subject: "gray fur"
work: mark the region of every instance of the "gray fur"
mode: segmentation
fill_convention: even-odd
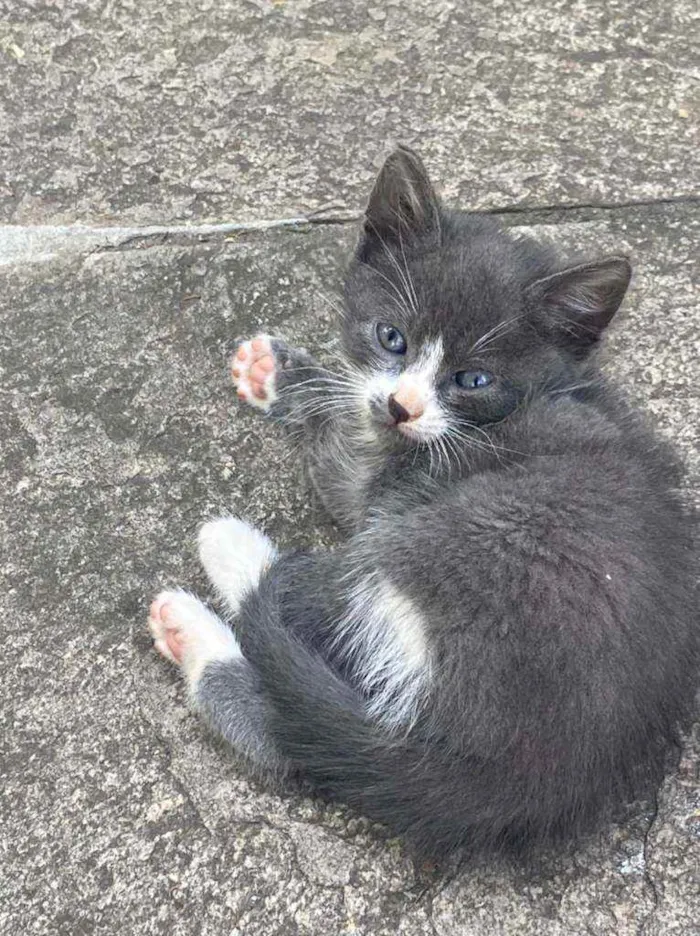
[[[281,776],[287,768],[266,729],[266,699],[261,690],[260,681],[255,671],[246,660],[231,659],[210,664],[206,667],[198,683],[196,693],[196,705],[212,729],[223,737],[241,754],[246,757],[257,767]]]

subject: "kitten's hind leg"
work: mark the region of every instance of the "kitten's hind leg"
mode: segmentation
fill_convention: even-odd
[[[232,614],[237,614],[243,597],[257,586],[261,576],[274,560],[277,554],[275,547],[268,537],[244,521],[233,517],[224,517],[205,523],[199,532],[198,543],[200,560],[219,597],[223,600]]]
[[[148,624],[156,649],[167,659],[181,667],[189,688],[193,693],[204,669],[209,663],[242,658],[242,652],[231,629],[193,595],[181,590],[161,592],[152,603],[149,612]]]
[[[265,730],[265,706],[256,672],[245,659],[231,629],[195,597],[183,591],[164,591],[156,598],[150,608],[148,624],[157,650],[170,661],[180,666],[186,680],[191,700],[213,729],[248,759],[269,771],[284,773],[284,763]]]

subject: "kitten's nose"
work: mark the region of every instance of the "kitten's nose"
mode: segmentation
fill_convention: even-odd
[[[390,413],[396,424],[408,421],[411,417],[409,411],[396,400],[394,395],[392,393],[388,398],[388,408]]]

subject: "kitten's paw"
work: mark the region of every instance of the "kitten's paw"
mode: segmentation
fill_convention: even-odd
[[[148,627],[154,642],[155,649],[164,657],[178,666],[182,661],[182,642],[179,631],[175,624],[175,619],[172,615],[172,609],[173,599],[177,598],[180,593],[163,591],[154,600],[149,608]]]
[[[163,591],[154,599],[149,611],[148,626],[154,641],[155,648],[167,659],[181,667],[193,692],[204,669],[209,663],[221,660],[241,657],[240,648],[232,631],[212,612],[195,597],[183,591]]]
[[[198,535],[199,556],[206,573],[219,594],[233,613],[237,612],[244,595],[256,587],[262,574],[274,560],[277,554],[274,546],[268,537],[244,521],[233,517],[225,517],[204,523]]]
[[[269,336],[259,335],[251,340],[243,341],[238,347],[234,355],[231,366],[232,377],[240,399],[261,410],[268,411],[276,398],[276,375],[277,366],[276,357]]]

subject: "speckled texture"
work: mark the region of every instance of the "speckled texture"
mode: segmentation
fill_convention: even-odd
[[[2,270],[0,434],[0,593],[5,694],[0,809],[0,932],[27,936],[125,933],[215,936],[572,936],[693,936],[699,932],[700,752],[695,736],[654,803],[631,809],[627,823],[609,828],[571,857],[550,857],[529,872],[487,864],[438,881],[413,868],[401,847],[362,819],[298,796],[280,797],[248,780],[232,754],[213,740],[186,708],[183,690],[172,670],[151,651],[144,627],[146,602],[158,586],[175,583],[205,588],[194,558],[193,537],[199,521],[224,509],[244,513],[285,544],[327,541],[333,537],[299,486],[292,457],[276,430],[236,405],[224,364],[232,339],[265,326],[323,354],[332,340],[328,308],[355,230],[336,226],[94,253]],[[697,316],[692,276],[699,224],[685,207],[619,212],[589,223],[540,225],[536,232],[577,248],[630,250],[636,258],[636,282],[612,341],[611,366],[685,452],[693,485],[698,479]]]
[[[211,218],[265,218],[310,211],[338,202],[342,210],[360,208],[381,155],[396,140],[419,146],[447,194],[472,207],[614,202],[694,196],[698,189],[697,4],[690,0],[538,0],[532,4],[505,0],[387,0],[381,4],[358,0],[87,0],[0,0],[0,218],[18,224],[83,221],[133,223]]]

